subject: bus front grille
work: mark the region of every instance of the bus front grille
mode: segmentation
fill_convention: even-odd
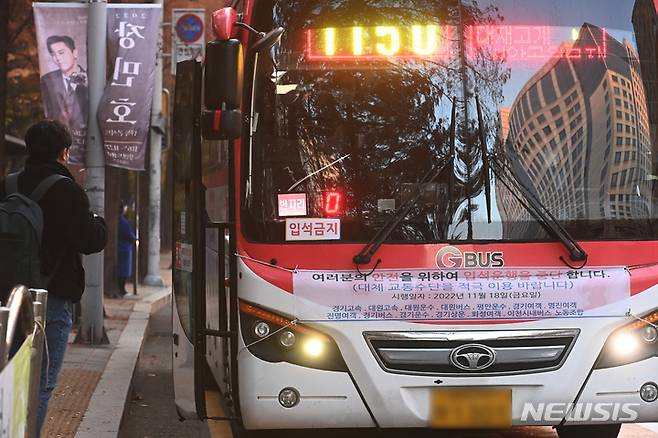
[[[529,373],[551,371],[561,367],[574,344],[579,333],[578,329],[558,330],[478,331],[404,332],[364,332],[365,339],[383,369],[389,372],[402,374],[480,376]]]

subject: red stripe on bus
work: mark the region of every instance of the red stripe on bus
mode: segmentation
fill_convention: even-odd
[[[239,249],[254,259],[266,261],[276,259],[279,266],[311,270],[356,270],[351,258],[361,249],[361,245],[345,244],[264,245],[247,242],[240,238]],[[631,295],[636,295],[658,284],[658,263],[658,257],[655,242],[586,242],[581,244],[590,254],[588,266],[648,266],[631,269]],[[522,244],[507,244],[493,245],[456,245],[460,250],[477,252],[500,251],[504,252],[507,269],[520,269],[533,267],[566,268],[559,258],[563,251],[560,244],[550,243]],[[381,259],[378,269],[437,269],[435,258],[437,250],[446,245],[389,245],[383,246],[373,259],[373,263]],[[289,293],[293,292],[292,273],[279,269],[245,260],[250,269],[258,276]],[[368,272],[373,266],[360,266],[361,271]]]
[[[220,110],[216,110],[214,113],[213,125],[213,129],[214,131],[218,131],[220,130],[221,116],[221,112]]]

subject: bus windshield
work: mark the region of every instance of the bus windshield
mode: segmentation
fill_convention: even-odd
[[[429,243],[471,241],[540,241],[553,239],[529,209],[517,185],[523,185],[577,240],[637,240],[654,238],[656,230],[656,135],[658,111],[658,74],[654,33],[658,20],[653,0],[466,0],[422,1],[396,0],[290,0],[257,2],[253,26],[266,31],[280,25],[286,29],[282,41],[267,53],[260,53],[250,67],[249,129],[242,147],[243,179],[242,217],[245,234],[251,241],[286,242],[286,216],[340,219],[340,242],[366,242],[412,198],[415,204],[389,237],[390,242]],[[430,181],[425,176],[447,159],[450,163]]]

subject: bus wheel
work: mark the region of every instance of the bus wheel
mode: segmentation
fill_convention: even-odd
[[[557,426],[556,429],[559,438],[617,438],[622,424],[603,424],[601,425],[589,425]]]

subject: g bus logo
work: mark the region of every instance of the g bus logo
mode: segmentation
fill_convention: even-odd
[[[438,251],[436,257],[436,263],[437,267],[442,268],[500,268],[504,266],[503,252],[464,252],[453,246],[446,246]]]

